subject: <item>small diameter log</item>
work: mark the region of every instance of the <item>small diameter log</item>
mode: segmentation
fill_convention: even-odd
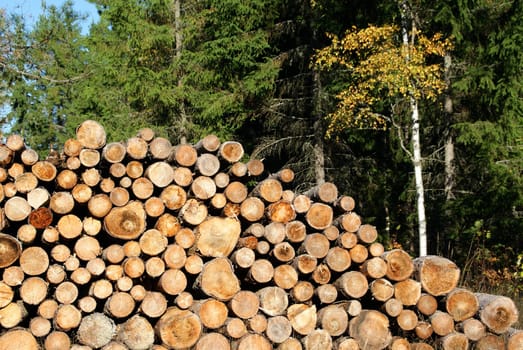
[[[112,340],[116,333],[116,327],[114,321],[102,313],[93,313],[82,318],[76,334],[78,340],[81,344],[86,345],[92,348],[100,348],[108,344]]]
[[[273,343],[279,344],[283,342],[291,336],[292,332],[292,327],[289,320],[284,316],[277,316],[273,317],[268,317],[267,328],[265,332],[268,339]]]
[[[171,142],[167,139],[163,137],[155,137],[150,141],[149,146],[149,151],[153,159],[157,159],[162,160],[168,159],[172,152],[172,146]]]
[[[166,297],[162,293],[154,291],[148,291],[141,302],[140,307],[141,312],[148,317],[153,318],[157,318],[163,315],[167,309],[167,301]]]
[[[406,279],[406,280],[398,282],[394,285],[394,297],[400,301],[401,301],[403,305],[407,306],[411,306],[416,305],[421,295],[421,284],[413,279]]]
[[[87,168],[91,168],[96,166],[100,161],[101,157],[100,153],[96,150],[88,149],[82,149],[78,157],[78,158],[83,166]]]
[[[410,331],[414,330],[418,323],[418,318],[416,314],[413,310],[407,309],[403,309],[400,313],[396,318],[396,321],[398,325],[402,330],[406,331]]]
[[[240,290],[240,286],[239,281],[233,270],[232,266],[229,260],[225,258],[214,258],[205,264],[195,283],[195,287],[203,292],[207,295],[222,301],[226,301],[232,299],[235,294]]]
[[[142,203],[138,201],[133,201],[124,206],[112,208],[108,214],[104,218],[104,228],[111,237],[127,240],[135,239],[143,233],[145,229],[145,224],[146,214]]]
[[[23,250],[20,256],[19,261],[20,266],[25,274],[31,276],[37,276],[43,274],[47,269],[49,265],[49,257],[47,253],[43,248],[36,246],[32,246]]]
[[[394,249],[384,253],[382,257],[387,263],[387,272],[386,277],[393,281],[401,281],[406,279],[410,277],[414,271],[414,266],[411,258],[408,253],[401,249]]]
[[[292,202],[295,209],[298,214],[303,214],[307,212],[310,208],[312,204],[312,200],[308,197],[302,194],[295,196]]]
[[[349,212],[342,215],[336,219],[336,222],[340,229],[347,232],[356,233],[358,230],[362,222],[361,217],[357,214],[353,212]]]
[[[195,166],[195,170],[201,175],[206,176],[213,176],[217,174],[220,169],[220,162],[219,158],[215,155],[210,153],[204,153],[197,157]]]
[[[242,320],[233,316],[226,321],[226,324],[223,331],[222,332],[229,337],[233,339],[238,339],[245,335],[248,332],[246,323]]]
[[[229,341],[225,336],[219,333],[214,332],[210,332],[200,337],[198,341],[195,346],[195,350],[229,350],[231,349]]]
[[[455,263],[445,258],[438,256],[431,255],[429,256],[419,257],[413,260],[415,271],[414,271],[416,279],[421,282],[423,290],[432,295],[437,296],[445,295],[454,289],[458,284],[460,275],[460,271]]]
[[[180,186],[185,187],[189,186],[192,182],[193,180],[193,176],[191,168],[183,167],[178,167],[174,168],[174,181],[176,185]]]
[[[297,338],[289,337],[284,342],[280,343],[276,349],[279,350],[302,350],[303,348],[302,343]],[[345,350],[350,350],[348,349],[342,349]]]
[[[54,296],[57,301],[62,304],[69,304],[74,303],[77,299],[79,292],[78,287],[73,283],[69,281],[64,281],[57,286],[54,293]]]
[[[311,255],[307,254],[300,254],[294,258],[292,264],[297,270],[299,272],[302,274],[309,274],[313,272],[316,268],[318,264],[318,259],[315,257]]]
[[[235,141],[224,141],[220,146],[218,152],[219,157],[231,164],[240,161],[244,154],[243,144]]]
[[[398,299],[394,298],[390,298],[383,304],[382,309],[386,314],[392,317],[396,317],[400,314],[403,309],[403,304]]]
[[[376,310],[362,310],[362,312],[357,316],[350,320],[349,327],[349,335],[357,341],[361,349],[384,349],[392,342],[392,336],[389,327],[389,321],[388,317]]]
[[[493,333],[489,333],[477,341],[474,345],[474,349],[477,350],[505,350],[506,348],[505,341],[501,335],[491,334]]]
[[[293,260],[295,256],[296,255],[295,250],[291,244],[287,242],[280,242],[275,245],[271,253],[274,258],[281,262],[289,262]]]
[[[298,253],[305,253],[319,259],[326,257],[329,251],[330,247],[330,243],[328,239],[323,234],[317,233],[308,234],[305,239],[300,248],[298,249]]]
[[[469,318],[460,323],[456,324],[456,329],[466,335],[469,340],[473,341],[477,341],[486,336],[487,332],[486,331],[486,326],[479,320],[475,318]]]
[[[36,350],[40,349],[40,345],[34,335],[31,334],[28,330],[19,328],[20,329],[16,329],[10,330],[6,332],[0,336],[0,349],[7,350],[16,350],[20,349],[29,350]]]
[[[126,149],[125,145],[121,142],[112,142],[110,143],[105,145],[102,152],[102,156],[104,160],[112,164],[119,163],[123,161],[126,155]]]
[[[169,347],[176,349],[181,349],[188,348],[194,345],[200,337],[202,330],[202,325],[197,315],[188,310],[182,310],[175,307],[170,307],[165,313],[157,322],[155,328],[156,333],[162,342]]]
[[[194,198],[189,198],[185,203],[181,209],[179,214],[182,220],[191,225],[198,225],[202,223],[206,219],[208,215],[208,209],[207,205],[203,202],[199,200]]]
[[[328,182],[316,186],[304,193],[307,196],[314,200],[320,201],[326,203],[333,203],[338,197],[338,191],[337,187],[334,183]]]
[[[58,221],[56,227],[61,237],[67,240],[70,240],[78,237],[81,235],[83,227],[81,219],[76,215],[72,214],[68,214],[61,217]]]
[[[230,260],[236,265],[234,266],[236,266],[240,268],[246,269],[252,266],[255,260],[255,253],[253,249],[248,247],[242,247],[237,249],[231,254]]]
[[[52,223],[53,219],[53,215],[52,211],[48,208],[44,207],[40,207],[29,214],[28,221],[29,224],[36,229],[43,229],[47,227]]]
[[[135,301],[129,293],[125,292],[114,292],[107,300],[105,304],[105,311],[110,315],[116,318],[124,318],[130,315],[134,311],[135,307]]]
[[[129,349],[152,349],[155,339],[155,330],[149,321],[145,318],[138,315],[134,315],[122,324],[117,327],[117,340],[124,344]]]
[[[165,188],[174,181],[174,170],[171,165],[166,162],[155,162],[148,166],[145,171],[145,177],[150,180],[153,185],[159,188]]]
[[[255,316],[258,312],[260,303],[259,298],[257,294],[251,291],[245,290],[241,290],[234,295],[232,299],[228,303],[228,305],[233,314],[242,319],[248,319]]]
[[[59,306],[54,317],[55,328],[61,331],[67,332],[78,327],[82,319],[82,315],[80,310],[75,306],[71,304],[66,304]]]
[[[37,209],[49,202],[50,196],[48,190],[43,187],[38,187],[30,191],[27,195],[27,201],[32,208]]]
[[[31,191],[37,187],[38,185],[38,180],[35,175],[29,172],[27,172],[16,176],[15,181],[15,187],[18,193],[27,193]]]
[[[146,127],[145,128],[141,128],[136,135],[136,136],[141,138],[145,141],[147,142],[151,142],[154,139],[155,135],[156,135],[154,130],[150,128]]]
[[[218,151],[221,143],[220,139],[215,135],[211,134],[204,136],[201,140],[200,140],[194,145],[195,149],[203,153],[203,152],[207,152],[212,153]]]
[[[296,218],[296,213],[290,202],[282,200],[269,204],[266,210],[266,214],[268,218],[271,222],[286,223],[291,221]]]
[[[357,235],[359,240],[364,243],[369,244],[373,243],[377,238],[378,237],[378,233],[376,227],[368,224],[363,224],[358,228]]]
[[[286,311],[289,304],[288,296],[285,290],[279,287],[273,286],[269,286],[260,289],[256,293],[260,302],[259,309],[269,316],[276,316],[285,314]]]
[[[290,289],[295,286],[298,281],[298,273],[291,265],[283,264],[274,268],[273,280],[276,286],[285,289]]]
[[[313,203],[310,208],[305,215],[305,219],[308,225],[314,229],[318,230],[322,230],[327,228],[327,227],[331,226],[333,218],[333,210],[331,206],[321,203]]]
[[[243,218],[250,222],[256,222],[263,218],[265,211],[265,205],[262,200],[256,197],[249,197],[242,201],[240,205],[240,213]]]
[[[387,272],[387,263],[380,257],[372,257],[372,258],[365,260],[361,266],[360,271],[368,277],[374,279],[379,279],[385,276]]]
[[[99,149],[106,145],[106,134],[104,129],[102,125],[97,122],[93,120],[84,120],[76,129],[76,138],[84,148]]]
[[[309,334],[316,328],[317,322],[317,309],[315,304],[309,305],[300,303],[296,303],[289,306],[286,311],[287,315],[292,327],[295,332],[301,335],[305,335]]]
[[[329,305],[318,310],[318,324],[319,328],[326,330],[331,337],[335,337],[339,336],[343,334],[347,331],[349,322],[349,318],[347,313],[342,305]]]
[[[423,340],[427,339],[432,336],[433,332],[432,326],[429,322],[423,321],[419,321],[416,326],[414,330],[414,331],[416,335],[419,339]]]
[[[432,314],[429,319],[435,334],[436,334],[442,337],[447,335],[454,331],[455,324],[453,318],[447,313],[439,310]]]
[[[477,312],[479,308],[479,304],[478,300],[476,296],[473,292],[463,288],[456,288],[447,295],[445,299],[445,304],[446,310],[454,319],[457,322],[463,321],[474,316]]]
[[[283,190],[281,182],[275,179],[268,178],[260,182],[255,188],[251,194],[253,196],[259,197],[265,201],[269,203],[273,203],[281,199],[282,194]]]
[[[274,268],[272,264],[269,260],[265,259],[256,259],[253,263],[249,269],[248,274],[248,278],[250,282],[262,284],[267,283],[273,279],[274,273]]]
[[[375,300],[384,302],[388,300],[393,297],[394,293],[394,286],[388,279],[380,278],[370,282],[370,288],[371,294]]]
[[[481,320],[493,333],[500,334],[507,332],[513,324],[517,323],[519,312],[513,300],[507,297],[481,293],[475,293],[476,297],[478,298],[479,306],[479,316]]]
[[[367,293],[368,289],[368,281],[366,277],[361,272],[355,271],[348,271],[341,275],[334,283],[334,284],[342,294],[349,298],[353,298],[356,299],[360,298]]]
[[[212,198],[216,192],[216,185],[214,181],[210,177],[206,176],[197,176],[193,181],[191,185],[191,193],[196,199],[205,200]]]
[[[50,321],[40,316],[37,316],[30,319],[29,324],[29,329],[34,336],[37,337],[44,337],[49,334],[50,331],[52,326]]]
[[[3,270],[2,277],[2,282],[11,287],[20,286],[23,281],[25,277],[24,273],[20,266],[9,266]]]
[[[215,299],[211,299],[201,300],[195,303],[191,306],[191,310],[198,316],[203,326],[210,329],[217,329],[223,326],[227,320],[228,314],[228,309],[225,303]]]
[[[314,286],[313,286],[311,282],[307,281],[300,280],[296,284],[292,289],[290,293],[290,295],[294,301],[300,303],[304,303],[308,301],[314,296],[315,292]]]
[[[453,332],[439,339],[438,343],[443,350],[465,350],[469,349],[469,340],[464,334],[457,332]]]
[[[437,310],[438,306],[438,301],[435,297],[431,295],[426,293],[422,293],[416,305],[416,308],[424,315],[429,316],[431,315]]]
[[[14,296],[14,292],[12,288],[7,284],[3,282],[0,282],[0,308],[2,308],[8,305],[13,300]]]
[[[172,156],[178,165],[182,167],[192,167],[196,162],[198,157],[196,149],[192,145],[186,144],[181,144],[174,147]]]
[[[15,197],[10,198],[5,202],[4,207],[4,211],[5,215],[10,221],[14,221],[16,222],[21,221],[27,219],[31,212],[31,207],[26,199],[18,196],[13,196]]]
[[[126,147],[126,152],[128,156],[132,159],[137,160],[141,160],[145,158],[148,152],[148,146],[147,142],[143,139],[139,137],[132,137],[127,140]]]
[[[211,217],[199,224],[196,230],[196,235],[198,238],[196,243],[196,247],[203,256],[214,257],[226,257],[232,252],[236,245],[241,232],[241,226],[239,221],[233,218]]]
[[[56,166],[52,163],[48,161],[42,160],[43,161],[39,161],[32,165],[31,170],[32,173],[41,181],[45,182],[49,182],[55,179],[57,174],[57,170]]]
[[[325,284],[318,286],[314,291],[314,293],[318,299],[322,304],[331,304],[335,302],[338,296],[338,291],[336,287],[332,284]]]

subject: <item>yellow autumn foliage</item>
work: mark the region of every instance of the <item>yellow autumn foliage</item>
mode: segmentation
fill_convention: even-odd
[[[381,114],[375,112],[376,103],[390,98],[435,100],[446,88],[443,76],[443,67],[441,63],[430,63],[428,58],[443,57],[452,47],[450,40],[444,38],[439,33],[429,38],[420,33],[410,33],[417,39],[405,46],[399,39],[402,35],[396,26],[370,26],[364,29],[352,28],[341,38],[330,33],[331,45],[315,53],[314,60],[315,67],[321,70],[328,70],[339,66],[350,73],[350,85],[337,95],[338,103],[336,110],[327,116],[329,122],[327,132],[327,137],[349,128],[367,128],[382,129],[387,127],[386,118]]]

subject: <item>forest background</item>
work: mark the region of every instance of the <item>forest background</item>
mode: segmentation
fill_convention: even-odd
[[[523,280],[523,2],[516,0],[381,0],[90,0],[98,10],[99,17],[86,32],[81,26],[84,15],[74,10],[73,2],[67,1],[61,6],[46,6],[42,15],[29,27],[27,17],[0,10],[0,103],[4,111],[1,122],[4,134],[18,133],[44,158],[50,150],[58,150],[84,119],[95,119],[105,126],[110,141],[126,140],[143,127],[150,127],[174,143],[193,143],[212,133],[224,140],[239,140],[245,147],[247,156],[263,159],[266,169],[273,172],[285,166],[296,171],[295,192],[303,192],[326,181],[335,183],[340,191],[356,199],[356,210],[367,222],[376,226],[387,249],[400,246],[414,255],[437,254],[455,261],[462,270],[462,284],[475,290],[506,295],[521,303]]]

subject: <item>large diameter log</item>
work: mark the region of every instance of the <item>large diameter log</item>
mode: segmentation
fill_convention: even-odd
[[[457,322],[463,321],[472,317],[476,314],[479,308],[479,303],[477,298],[475,294],[471,291],[467,289],[461,288],[456,288],[447,295],[445,299],[445,304],[446,310],[454,319]]]
[[[77,127],[76,132],[76,138],[80,143],[83,147],[93,149],[99,149],[106,145],[106,132],[101,124],[93,120],[85,120]]]
[[[431,255],[427,256],[419,257],[413,260],[413,262],[415,269],[415,276],[417,280],[421,282],[422,287],[424,291],[435,296],[445,295],[454,289],[458,285],[460,274],[460,270],[455,263],[443,257]]]
[[[517,322],[519,314],[516,306],[513,300],[507,297],[482,293],[476,293],[479,304],[479,316],[481,320],[493,333],[500,334],[504,333],[509,330],[511,326]]]
[[[241,290],[235,294],[231,300],[229,301],[228,305],[232,312],[238,317],[242,319],[248,319],[255,316],[259,309],[260,302],[257,294],[251,291],[245,290]]]
[[[341,275],[334,283],[334,284],[342,294],[349,298],[353,298],[356,299],[360,298],[366,294],[368,290],[368,281],[364,274],[358,271],[348,271]]]
[[[116,333],[116,327],[114,321],[102,313],[93,313],[82,318],[76,334],[79,342],[92,348],[100,348],[108,344],[113,338]],[[140,334],[142,332],[136,332]]]
[[[161,341],[169,347],[175,349],[184,349],[193,346],[198,340],[202,331],[202,325],[197,315],[188,310],[182,310],[176,307],[170,307],[165,313],[156,323],[155,330]]]
[[[299,334],[304,335],[310,334],[316,327],[317,323],[317,309],[315,304],[310,305],[299,303],[290,305],[287,309],[287,317],[289,320],[294,331]]]
[[[392,342],[392,336],[389,327],[389,321],[388,317],[378,311],[372,310],[362,310],[362,312],[357,316],[350,320],[349,327],[349,335],[357,341],[361,349],[378,350],[386,348]]]
[[[160,188],[164,188],[174,181],[174,171],[171,165],[166,162],[155,162],[148,166],[145,171],[145,177],[149,179],[155,186]]]
[[[112,164],[117,163],[119,163],[123,161],[126,155],[126,149],[125,145],[121,142],[111,142],[113,143],[106,144],[102,152],[102,157],[108,162]]]
[[[211,217],[199,224],[195,231],[198,238],[196,243],[196,247],[203,256],[214,257],[226,257],[233,251],[238,241],[241,231],[241,226],[239,221],[233,218]]]
[[[126,345],[128,349],[133,349],[137,350],[144,349],[151,349],[154,343],[155,337],[155,332],[153,327],[149,321],[144,317],[138,315],[134,315],[127,320],[117,328],[117,339],[121,342]]]
[[[333,211],[332,207],[326,204],[320,203],[313,203],[310,208],[305,215],[305,219],[308,225],[313,228],[317,230],[321,230],[325,229],[330,226],[331,226],[333,218]]]
[[[274,316],[283,315],[287,310],[289,303],[288,296],[285,290],[279,287],[273,286],[270,286],[259,289],[256,293],[260,302],[259,309],[269,316]]]
[[[387,263],[387,270],[386,277],[393,281],[401,281],[406,279],[410,277],[414,271],[414,265],[411,258],[408,253],[401,249],[394,249],[384,253],[382,257]]]
[[[8,234],[0,233],[0,268],[5,268],[12,265],[20,256],[22,249],[21,243],[14,237]]]
[[[29,350],[37,350],[41,348],[37,340],[28,330],[20,328],[11,330],[5,333],[0,336],[0,349],[5,350],[22,350],[20,349]]]
[[[394,297],[400,301],[401,301],[403,305],[407,306],[411,306],[416,305],[421,295],[421,286],[419,282],[409,278],[405,280],[398,282],[394,285]]]
[[[44,160],[40,161],[39,161],[32,165],[31,170],[32,173],[40,180],[45,182],[49,182],[55,179],[57,174],[57,170],[56,166],[52,163],[48,161]]]
[[[5,215],[9,220],[14,221],[20,221],[24,220],[28,217],[31,212],[31,207],[26,199],[18,196],[13,196],[15,197],[10,198],[5,202],[4,207],[4,211]]]
[[[201,290],[207,295],[222,301],[227,301],[233,298],[236,293],[240,290],[240,284],[238,279],[233,270],[231,262],[225,258],[215,258],[207,262],[203,267],[203,269],[195,283],[196,288]]]
[[[47,269],[49,265],[49,257],[47,253],[43,248],[37,246],[33,246],[24,249],[21,254],[19,260],[20,267],[21,267],[25,274],[32,276],[37,276],[44,273]]]
[[[344,305],[329,305],[323,308],[318,311],[318,321],[320,328],[326,330],[330,336],[335,337],[339,336],[343,334],[347,331],[349,322],[349,318],[347,313],[343,306]]]
[[[124,206],[112,208],[110,212],[104,217],[104,228],[111,237],[127,240],[132,240],[140,236],[144,232],[146,225],[146,213],[142,203],[138,201],[133,201]]]

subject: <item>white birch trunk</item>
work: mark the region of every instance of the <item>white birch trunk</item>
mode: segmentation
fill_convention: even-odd
[[[426,222],[424,198],[424,190],[422,170],[421,145],[420,138],[420,126],[418,105],[418,101],[411,95],[410,100],[412,128],[411,126],[412,136],[411,140],[412,144],[412,161],[414,169],[415,179],[415,186],[417,202],[418,226],[419,252],[419,256],[427,256],[427,241]],[[403,42],[406,52],[406,62],[410,61],[409,53],[410,45],[407,24],[407,15],[408,7],[406,1],[403,0],[400,5],[400,9],[402,20],[402,36]]]

